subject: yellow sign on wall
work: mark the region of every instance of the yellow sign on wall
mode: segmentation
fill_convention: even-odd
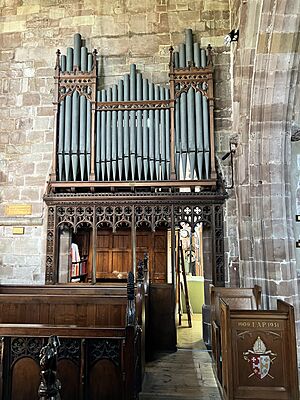
[[[30,204],[11,204],[6,206],[5,213],[8,216],[27,215],[31,215],[32,213],[32,205]]]
[[[23,235],[25,231],[25,228],[23,227],[13,227],[13,235]]]

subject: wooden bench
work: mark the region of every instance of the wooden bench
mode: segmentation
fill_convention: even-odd
[[[222,362],[222,381],[220,386],[224,400],[257,400],[261,399],[276,400],[299,400],[297,357],[294,312],[292,305],[280,300],[277,301],[277,310],[233,310],[227,301],[221,298],[220,303]]]
[[[211,329],[212,351],[212,359],[214,372],[218,381],[222,382],[221,338],[220,337],[220,299],[222,298],[226,300],[232,309],[253,309],[255,310],[260,308],[261,304],[261,287],[256,285],[252,288],[234,288],[216,287],[211,285],[210,289],[211,305]]]
[[[57,335],[61,342],[58,361],[58,375],[62,384],[61,395],[62,399],[82,400],[111,399],[131,400],[136,397],[142,383],[144,366],[142,331],[145,326],[145,307],[144,284],[141,280],[136,286],[134,300],[129,301],[127,295],[127,287],[122,285],[88,286],[81,285],[25,287],[0,287],[0,334],[3,338],[2,345],[3,355],[0,374],[0,400],[27,400],[38,399],[37,392],[39,381],[39,353],[50,335]],[[136,308],[136,318],[134,312],[134,304]]]

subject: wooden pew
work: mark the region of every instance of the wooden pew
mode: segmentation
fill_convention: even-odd
[[[140,282],[142,289],[137,290],[136,297],[130,305],[127,296],[127,287],[119,287],[111,292],[109,285],[86,288],[80,285],[72,287],[55,286],[29,287],[0,287],[0,335],[4,338],[2,342],[2,361],[0,375],[0,400],[27,400],[37,399],[37,391],[39,375],[38,357],[40,350],[50,335],[57,335],[63,344],[59,351],[58,374],[62,384],[62,400],[84,400],[103,399],[112,400],[116,399],[127,400],[135,398],[143,380],[143,365],[141,327],[145,325],[145,306],[144,283]],[[134,319],[130,323],[127,317],[129,310]]]
[[[259,309],[261,305],[261,287],[256,285],[252,288],[234,288],[216,287],[212,285],[210,286],[211,308],[211,329],[212,351],[212,356],[213,368],[215,375],[219,382],[222,382],[221,342],[220,333],[220,297],[226,300],[232,309]]]
[[[222,379],[221,389],[224,400],[257,400],[261,399],[276,400],[299,400],[297,357],[294,312],[292,305],[280,300],[277,301],[277,310],[232,310],[228,302],[221,298],[220,303],[221,326],[222,368]]]

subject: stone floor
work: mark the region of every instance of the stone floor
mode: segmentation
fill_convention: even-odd
[[[201,339],[202,335],[202,327],[201,314],[193,314],[193,328],[188,328],[187,320],[184,315],[181,328],[180,326],[177,331],[178,351],[174,353],[160,353],[154,361],[147,363],[146,372],[142,393],[140,393],[140,400],[201,400],[220,400],[221,398],[213,375],[210,356]]]

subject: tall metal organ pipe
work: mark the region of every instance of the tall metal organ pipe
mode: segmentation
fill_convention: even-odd
[[[106,114],[106,165],[107,179],[110,180],[111,178],[111,164],[112,158],[111,160],[112,152],[112,134],[111,115],[112,111],[107,111]],[[108,88],[107,91],[107,102],[111,102],[112,100],[112,88]]]
[[[171,163],[170,152],[175,150],[171,149],[170,136],[170,110],[166,108],[165,115],[165,130],[166,156],[166,179],[170,179],[170,161]],[[167,88],[165,88],[165,99],[168,100],[170,99],[170,90]],[[162,140],[164,139],[163,137]]]
[[[181,135],[180,130],[181,126],[180,121],[180,99],[178,96],[175,100],[175,153],[175,166],[177,178],[179,178],[180,174],[180,170],[181,150]],[[175,68],[179,68],[179,52],[174,52],[174,66]],[[177,87],[178,89],[178,84]]]
[[[160,133],[161,155],[161,164],[160,162],[161,170],[161,180],[165,180],[166,178],[166,144],[167,146],[166,139],[167,134],[166,129],[166,123],[165,118],[166,114],[164,109],[163,109],[161,110],[160,111]],[[160,98],[161,100],[165,100],[165,88],[161,86],[160,85],[159,91],[160,89]]]
[[[58,172],[59,180],[62,181],[63,177],[64,155],[64,142],[65,120],[65,99],[64,99],[60,101],[59,112],[59,121],[58,142]],[[65,72],[66,68],[66,56],[62,54],[60,61],[61,65],[60,63],[61,72]],[[63,89],[63,93],[65,93],[65,89]]]
[[[86,160],[86,146],[87,124],[87,100],[85,96],[81,94],[80,99],[80,121],[79,144],[80,162],[81,176],[82,181],[83,179]],[[81,47],[81,56],[80,60],[81,64],[81,72],[87,72],[87,47]]]
[[[183,176],[184,180],[186,175],[187,159],[187,153],[188,149],[187,142],[187,96],[185,92],[182,92],[180,98],[180,122],[181,144],[182,166]],[[179,50],[179,67],[182,68],[186,67],[186,63],[185,44],[181,44]]]
[[[112,111],[112,150],[111,154],[112,162],[112,178],[114,182],[116,180],[117,168],[117,111]],[[117,93],[118,88],[117,85],[113,85],[112,92],[112,101],[115,102],[118,100],[118,91]]]
[[[195,94],[195,103],[196,125],[196,138],[197,160],[197,173],[198,179],[202,179],[203,161],[203,128],[202,105],[202,95],[198,90]],[[200,49],[198,43],[194,43],[194,61],[197,68],[201,68],[200,53]]]
[[[206,97],[202,96],[203,118],[203,128],[204,136],[203,134],[204,142],[204,149],[205,171],[205,177],[207,180],[209,176],[209,172],[210,150],[210,143],[209,122],[209,118],[208,101]],[[204,49],[202,49],[201,52],[201,67],[205,68],[207,64],[206,59],[206,53]]]
[[[149,110],[149,162],[150,176],[150,180],[154,180],[155,164],[155,144],[154,139],[155,141],[154,135],[155,131],[154,130],[154,110]],[[154,100],[154,85],[153,83],[149,83],[149,100]]]
[[[106,147],[106,112],[101,112],[101,133],[100,135],[101,139],[101,143],[100,148],[101,146],[101,176],[103,182],[105,179],[105,175]],[[101,102],[105,102],[106,100],[106,92],[103,88],[101,91]]]
[[[117,142],[118,148],[118,166],[119,180],[122,180],[123,162],[123,111],[118,111],[118,138]],[[119,80],[118,85],[118,101],[123,101],[124,99],[124,89],[123,80]]]
[[[70,153],[72,125],[72,99],[71,95],[67,95],[65,103],[65,125],[64,148],[64,155],[65,173],[65,177],[66,181],[69,181],[70,173]],[[73,71],[73,48],[67,48],[66,67],[66,71],[69,72]]]
[[[144,175],[144,179],[146,180],[148,179],[149,163],[149,128],[148,124],[149,118],[149,114],[148,110],[143,110],[143,159]],[[148,80],[144,78],[143,81],[143,99],[148,101],[149,97],[149,85]]]
[[[142,180],[143,156],[143,121],[142,119],[143,115],[143,111],[138,109],[137,114],[137,138],[136,142],[137,150],[137,162],[138,180]],[[137,100],[139,101],[143,100],[143,88],[142,75],[141,73],[137,73],[136,77],[137,83]]]
[[[101,113],[103,112],[99,111],[101,112],[97,112],[96,118],[96,148],[95,157],[96,169],[95,167],[96,173],[96,180],[100,181],[101,179],[100,171],[101,153]],[[97,102],[101,102],[101,92],[97,90],[97,96],[96,98]]]
[[[92,110],[91,103],[88,99],[87,102],[87,113],[86,134],[86,163],[83,163],[83,166],[81,170],[81,176],[82,180],[84,180],[85,170],[85,165],[86,167],[87,178],[88,180],[90,175],[91,161],[91,137],[92,133],[91,130],[92,120],[91,122],[92,116]],[[91,53],[89,53],[88,56],[88,63],[87,67],[89,72],[92,70],[93,64],[93,57]]]
[[[161,144],[160,137],[160,112],[159,110],[155,110],[154,115],[154,129],[155,133],[154,138],[154,149],[155,169],[156,179],[159,180],[160,178],[160,148]],[[156,100],[160,100],[160,90],[158,85],[155,85],[154,90],[154,99]]]
[[[188,128],[187,132],[188,140],[188,150],[190,170],[190,178],[193,179],[194,175],[196,154],[195,131],[195,94],[194,90],[191,86],[187,93],[187,118]],[[186,35],[186,66],[192,65],[194,61],[193,56],[193,43],[192,30],[188,28],[185,33]]]
[[[128,111],[124,111],[124,164],[125,180],[128,181],[129,175],[129,165],[130,163],[129,158],[130,147],[129,126],[129,113]],[[129,76],[127,73],[124,77],[124,101],[129,101],[130,99],[130,81]]]
[[[136,111],[130,111],[130,155],[131,177],[133,181],[135,176],[136,160]],[[131,63],[130,68],[130,98],[131,102],[136,100],[136,65]]]

